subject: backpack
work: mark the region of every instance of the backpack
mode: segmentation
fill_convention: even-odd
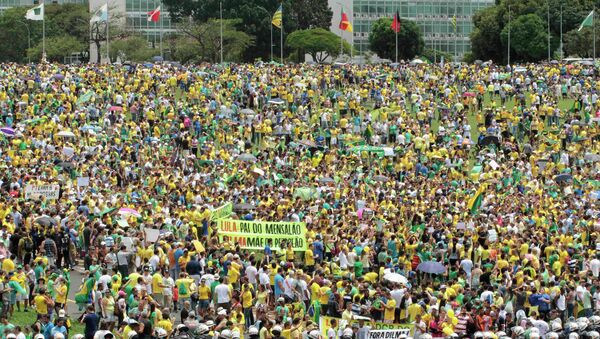
[[[25,252],[32,252],[33,250],[33,241],[29,238],[25,238],[24,241],[24,245],[23,245]]]
[[[181,295],[187,295],[188,293],[188,291],[184,283],[180,283],[178,287],[178,294]]]

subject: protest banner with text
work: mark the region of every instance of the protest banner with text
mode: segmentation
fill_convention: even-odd
[[[271,248],[279,248],[282,241],[291,242],[292,246],[295,251],[302,251],[306,250],[307,246],[305,234],[306,234],[306,227],[305,223],[293,222],[274,222],[252,221],[224,219],[217,220],[219,241],[223,241],[223,237],[227,237],[235,243],[240,245],[241,248],[246,249],[263,250],[266,245],[268,240],[272,240]]]

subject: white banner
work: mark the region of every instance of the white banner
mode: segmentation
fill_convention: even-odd
[[[367,339],[398,339],[401,337],[407,337],[411,335],[411,330],[410,328],[406,328],[404,329],[382,330],[372,330],[368,332]]]
[[[25,199],[37,199],[42,196],[49,200],[54,200],[58,199],[59,195],[59,188],[60,188],[58,184],[51,184],[49,185],[27,185],[25,188]]]

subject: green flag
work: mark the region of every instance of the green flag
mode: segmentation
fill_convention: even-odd
[[[585,19],[584,19],[579,28],[578,31],[580,31],[586,26],[591,26],[593,25],[594,17],[594,10],[592,10]]]

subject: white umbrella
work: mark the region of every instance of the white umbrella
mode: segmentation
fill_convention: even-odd
[[[75,134],[73,132],[69,131],[62,131],[56,134],[59,136],[64,137],[75,137]]]
[[[396,273],[388,273],[384,275],[383,279],[390,282],[396,283],[405,284],[408,282],[407,278],[400,274]]]
[[[410,63],[412,65],[422,64],[425,62],[422,60],[417,58],[417,59],[412,60]]]

